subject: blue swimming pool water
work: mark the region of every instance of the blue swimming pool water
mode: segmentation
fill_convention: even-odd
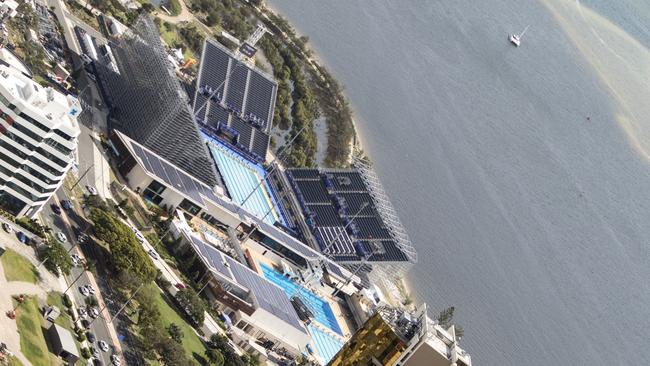
[[[262,186],[258,188],[258,184],[265,174],[264,170],[258,165],[251,162],[214,140],[209,146],[223,180],[234,202],[241,205],[246,200],[242,207],[260,218],[265,216],[264,221],[271,225],[278,221],[284,225],[284,220],[279,212],[277,204],[266,182]],[[273,211],[268,213],[271,208],[271,203],[273,206]],[[246,198],[254,191],[250,198]]]
[[[315,350],[323,364],[327,364],[336,354],[342,347],[343,343],[334,337],[309,324],[308,329],[311,335],[312,340],[315,346],[316,350]]]
[[[274,283],[282,288],[289,298],[295,295],[299,294],[300,298],[307,304],[305,304],[314,314],[314,320],[342,336],[342,332],[329,304],[314,293],[290,280],[267,265],[260,263],[265,278]]]

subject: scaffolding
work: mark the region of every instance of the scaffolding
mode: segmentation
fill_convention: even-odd
[[[105,96],[112,109],[111,128],[115,128],[196,177],[210,186],[218,185],[220,180],[208,151],[200,136],[198,127],[189,106],[190,102],[177,77],[172,63],[169,61],[156,26],[148,15],[141,15],[131,29],[112,42],[111,46],[119,73],[115,73],[108,63],[95,62]]]
[[[393,282],[401,280],[408,271],[417,261],[417,253],[410,240],[405,228],[403,226],[395,210],[378,177],[368,162],[355,156],[353,159],[353,165],[359,172],[374,202],[376,209],[390,233],[397,246],[406,256],[408,260],[403,262],[379,263],[373,266],[373,270],[369,275],[370,279],[384,283],[388,286]]]

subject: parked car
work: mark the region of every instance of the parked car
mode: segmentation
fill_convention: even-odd
[[[16,233],[18,240],[24,244],[29,244],[29,238],[21,231],[20,231]]]
[[[54,203],[50,205],[50,206],[52,210],[56,215],[60,215],[62,211],[60,207]]]
[[[115,355],[111,355],[110,359],[113,365],[116,366],[121,366],[121,362],[120,358],[117,355],[113,354]]]
[[[98,317],[99,316],[99,312],[97,308],[95,307],[91,307],[88,312],[91,317],[94,318]]]
[[[77,239],[80,243],[85,243],[88,238],[88,236],[84,233],[83,233],[79,235]]]
[[[90,294],[90,292],[86,286],[80,286],[79,289],[80,293],[84,296],[89,296]]]
[[[89,291],[90,294],[95,294],[95,290],[93,286],[89,284],[88,284],[86,286],[85,284],[85,288]]]
[[[182,290],[186,288],[187,287],[183,284],[181,283],[177,283],[174,285],[177,289]]]
[[[57,232],[55,235],[57,239],[58,240],[63,243],[66,243],[67,241],[67,237],[61,232]]]
[[[12,233],[13,231],[13,230],[12,226],[8,224],[3,222],[2,225],[3,229],[8,233]]]
[[[90,195],[96,195],[98,194],[97,190],[93,187],[89,185],[86,185],[85,187],[87,191],[88,191]]]
[[[89,343],[94,343],[96,340],[96,338],[94,334],[90,332],[88,332],[87,335],[87,339]]]
[[[73,206],[71,202],[72,201],[66,200],[62,200],[61,203],[62,207],[66,210],[70,210]]]
[[[71,256],[70,254],[71,261],[74,266],[78,266],[81,261],[81,258],[76,254],[72,254]]]
[[[158,260],[159,258],[158,254],[152,249],[151,248],[148,252],[148,253],[153,259]]]
[[[81,320],[81,324],[85,329],[89,329],[90,327],[90,321],[87,320],[87,319],[83,319]]]
[[[105,341],[101,340],[98,343],[99,348],[104,352],[107,352],[109,350],[109,346]]]

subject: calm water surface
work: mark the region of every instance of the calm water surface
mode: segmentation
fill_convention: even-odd
[[[650,365],[650,160],[647,152],[650,145],[650,30],[650,3],[642,1],[533,0],[513,1],[309,1],[271,0],[272,5],[286,15],[299,30],[310,37],[312,46],[345,86],[356,113],[359,133],[419,252],[420,260],[409,278],[420,299],[436,309],[450,305],[457,306],[457,321],[465,327],[464,347],[472,353],[475,365]],[[519,49],[509,46],[506,34],[519,31],[531,24]]]

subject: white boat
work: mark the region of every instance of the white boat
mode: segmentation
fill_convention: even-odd
[[[529,27],[530,26],[526,26],[526,27],[521,33],[517,34],[510,34],[509,37],[509,41],[514,45],[517,47],[519,47],[521,43],[521,39]]]

